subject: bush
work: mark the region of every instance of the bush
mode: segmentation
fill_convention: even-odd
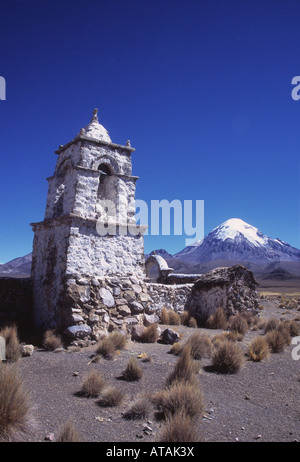
[[[251,342],[248,347],[248,351],[247,353],[250,359],[254,361],[259,362],[268,357],[270,353],[270,350],[269,345],[267,341],[264,337],[256,336]]]
[[[166,381],[166,385],[169,386],[175,381],[192,382],[196,382],[196,376],[195,374],[199,371],[199,367],[195,361],[191,357],[190,346],[185,346],[175,365],[173,370],[168,376]]]
[[[227,318],[222,307],[219,307],[214,314],[210,315],[208,318],[206,322],[206,327],[212,329],[226,329],[228,324]]]
[[[102,375],[99,371],[93,370],[91,370],[87,376],[85,378],[82,385],[80,393],[82,396],[91,397],[98,397],[103,389],[105,385],[105,381]]]
[[[53,351],[58,348],[60,348],[63,346],[62,343],[60,336],[55,333],[55,330],[48,330],[44,333],[43,340],[43,346],[46,350]]]
[[[244,355],[241,347],[237,344],[227,340],[225,340],[219,344],[216,349],[213,355],[213,367],[218,371],[224,373],[236,373],[240,369],[244,362]]]
[[[152,399],[152,401],[157,410],[163,414],[166,419],[177,413],[180,413],[192,418],[202,415],[204,410],[203,396],[198,384],[189,382],[175,381],[166,389],[161,390],[155,393]]]
[[[190,336],[186,343],[190,348],[190,353],[192,358],[198,360],[196,359],[200,359],[204,357],[208,357],[211,355],[212,351],[212,342],[209,336],[207,335],[196,332]]]
[[[119,332],[115,331],[116,332],[112,332],[109,337],[113,344],[116,350],[121,350],[125,348],[127,341],[127,337]]]
[[[182,353],[183,349],[183,345],[179,342],[175,342],[171,347],[169,351],[169,353],[179,356]]]
[[[119,405],[120,405],[124,398],[124,394],[122,391],[115,387],[110,387],[105,389],[102,393],[100,400],[98,402],[99,405],[103,407],[115,407]]]
[[[235,314],[237,315],[231,317],[229,320],[229,330],[235,332],[244,336],[248,330],[248,324],[246,320],[243,315],[239,314]]]
[[[153,323],[155,324],[151,324],[147,327],[145,329],[141,337],[141,342],[146,343],[155,343],[157,340],[159,336],[157,328],[157,324]]]
[[[129,409],[123,414],[123,417],[128,420],[138,420],[145,419],[149,416],[151,408],[151,404],[150,404],[148,399],[146,398],[137,398],[133,403]]]
[[[128,362],[126,369],[123,371],[122,376],[123,379],[129,381],[137,381],[141,379],[143,375],[143,371],[138,364],[135,358],[131,357]]]
[[[81,437],[77,430],[70,421],[67,421],[59,433],[56,439],[56,442],[81,442]]]
[[[280,321],[279,320],[275,318],[270,318],[272,319],[267,320],[263,326],[265,334],[272,330],[277,329],[278,326]]]
[[[294,320],[287,320],[282,322],[284,323],[284,324],[289,331],[290,336],[293,337],[298,336],[299,334],[299,327],[298,323]]]
[[[116,350],[115,345],[111,339],[109,335],[98,342],[96,349],[97,356],[98,355],[100,355],[106,359],[111,359],[115,356]]]
[[[8,364],[2,365],[0,362],[0,440],[5,441],[19,440],[23,438],[33,423],[31,415],[31,408],[28,392],[24,389],[22,381],[16,369],[12,366]]]
[[[283,322],[280,322],[277,328],[278,331],[281,332],[282,335],[284,339],[286,345],[290,345],[291,341],[290,329],[288,325],[285,321],[281,321]]]
[[[7,361],[14,362],[15,362],[19,359],[21,355],[20,350],[20,346],[18,336],[17,328],[16,324],[11,326],[7,326],[2,329],[1,328],[0,335],[5,338],[6,344],[6,357]]]
[[[276,329],[275,329],[268,331],[265,337],[268,344],[272,353],[279,353],[279,352],[283,351],[286,344],[286,340],[283,334],[283,333]]]
[[[164,306],[161,311],[160,318],[160,323],[166,325],[170,324],[169,323],[169,318],[168,311]]]
[[[188,311],[183,311],[180,316],[181,322],[182,325],[187,326],[189,325],[190,315]]]
[[[169,309],[168,312],[169,321],[169,325],[180,325],[181,323],[181,318],[179,314],[171,309]]]
[[[166,423],[158,437],[158,442],[188,443],[199,442],[203,440],[200,438],[199,431],[197,427],[193,421],[183,414],[178,413],[166,420]]]
[[[197,320],[193,317],[191,317],[188,322],[188,327],[195,328],[197,328],[198,327],[197,322]]]
[[[127,337],[119,332],[114,332],[109,335],[98,342],[96,349],[97,354],[102,356],[106,359],[112,359],[116,353],[117,350],[119,350],[123,349],[126,345],[127,341]]]

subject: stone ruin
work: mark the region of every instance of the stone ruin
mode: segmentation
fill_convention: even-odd
[[[178,312],[188,309],[201,318],[222,305],[230,314],[237,310],[257,310],[255,283],[252,274],[244,267],[223,268],[204,275],[176,275],[161,256],[151,255],[145,263],[143,234],[146,227],[136,225],[135,232],[123,232],[128,223],[135,225],[135,215],[134,202],[137,177],[132,175],[132,165],[131,156],[135,150],[128,141],[123,145],[113,143],[106,129],[99,122],[96,109],[90,123],[77,134],[74,139],[59,148],[56,152],[58,156],[54,174],[48,178],[49,185],[45,216],[42,222],[32,224],[34,234],[32,268],[33,317],[35,326],[41,330],[56,328],[67,335],[71,342],[98,340],[101,336],[114,329],[132,330],[133,326],[158,321],[158,315],[163,307],[170,308]],[[159,275],[157,282],[152,282],[147,278],[150,268],[157,264]],[[116,212],[113,218],[109,216],[108,210],[103,204],[106,199],[112,202]],[[99,234],[99,229],[107,231]]]

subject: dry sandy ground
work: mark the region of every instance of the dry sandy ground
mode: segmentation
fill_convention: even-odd
[[[67,419],[71,421],[80,433],[83,441],[90,442],[155,442],[164,423],[155,418],[154,409],[148,420],[134,421],[126,421],[122,415],[138,395],[156,391],[163,387],[167,376],[172,369],[178,357],[169,353],[170,346],[161,344],[142,344],[130,341],[124,350],[112,361],[102,360],[98,363],[90,363],[94,347],[75,352],[50,352],[36,349],[31,357],[21,358],[17,365],[33,402],[36,426],[25,440],[32,442],[45,442],[48,434],[54,434],[54,440]],[[238,373],[229,375],[216,373],[209,368],[210,359],[200,360],[199,385],[203,392],[205,403],[205,413],[203,418],[197,422],[204,442],[259,442],[264,441],[283,442],[300,441],[300,362],[293,359],[291,353],[295,345],[290,345],[281,353],[273,354],[261,363],[246,361],[244,366]],[[124,402],[116,408],[104,408],[99,406],[97,399],[85,398],[77,395],[84,377],[91,368],[101,371],[108,384],[116,386],[123,390],[126,396]],[[144,352],[152,356],[152,362],[144,363],[139,359],[144,375],[139,382],[126,382],[118,378],[126,366],[130,355],[135,357]],[[300,315],[297,311],[285,312],[274,302],[264,301],[265,309],[261,312],[264,318],[272,317],[293,318]],[[249,331],[241,343],[245,351],[251,339],[263,331]],[[176,330],[182,333],[184,342],[196,329],[176,326]],[[212,336],[220,331],[200,329]],[[143,430],[146,423],[152,429],[148,433]]]

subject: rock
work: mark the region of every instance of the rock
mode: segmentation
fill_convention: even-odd
[[[30,344],[31,345],[20,345],[20,352],[23,357],[33,356],[32,355],[34,350],[34,346]]]
[[[107,323],[109,323],[110,319],[109,315],[106,313],[105,313],[102,319],[102,322]]]
[[[139,314],[143,312],[144,310],[144,308],[142,304],[138,302],[134,301],[130,303],[130,307],[132,315],[133,314]]]
[[[94,313],[90,313],[89,316],[89,321],[91,324],[95,324],[99,322],[100,318],[99,315],[98,315]]]
[[[84,322],[84,320],[81,315],[73,313],[70,318],[70,323],[73,323],[78,324],[76,323]]]
[[[115,302],[113,296],[109,290],[105,288],[101,288],[99,291],[99,295],[102,300],[102,302],[105,306],[109,307],[113,307],[115,304]]]
[[[141,325],[134,325],[131,330],[131,336],[132,340],[136,340],[137,341],[141,340],[143,334],[146,328],[145,326]]]
[[[140,293],[139,293],[138,297],[141,302],[148,302],[150,299],[151,298],[149,294],[147,293],[142,292]]]
[[[129,307],[126,305],[122,305],[118,307],[118,311],[120,314],[121,315],[125,317],[131,315],[131,311]]]
[[[123,325],[123,320],[119,319],[115,317],[111,317],[110,320],[115,324],[120,327]]]
[[[115,304],[118,306],[122,305],[126,305],[127,304],[127,300],[123,298],[115,300]]]
[[[136,318],[132,317],[128,317],[125,319],[125,323],[129,326],[138,324],[138,320]]]
[[[171,329],[167,328],[161,334],[161,341],[165,344],[173,344],[179,340],[180,338],[179,334]]]
[[[142,287],[141,289],[140,285],[136,284],[134,284],[133,283],[132,288],[136,294],[140,294],[142,291]]]
[[[90,335],[91,333],[91,328],[86,324],[83,324],[79,325],[69,326],[65,331],[66,335],[72,339],[80,338],[84,338]]]
[[[152,315],[144,314],[144,322],[145,326],[149,326],[150,324],[154,324],[159,322],[159,317],[157,315],[153,314]]]

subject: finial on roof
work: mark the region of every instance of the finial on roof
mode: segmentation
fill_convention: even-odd
[[[127,146],[131,146],[131,144],[130,140],[127,140],[126,144]]]
[[[98,114],[97,116],[98,112],[98,110],[96,107],[93,111],[93,116],[91,122],[98,122]]]

